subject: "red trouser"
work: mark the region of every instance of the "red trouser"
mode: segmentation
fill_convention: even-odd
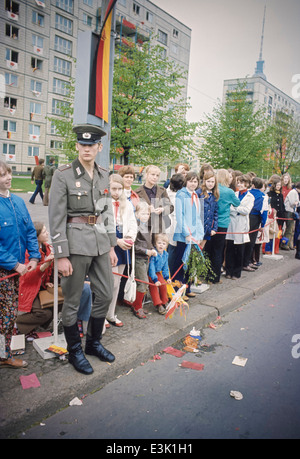
[[[154,306],[164,305],[168,303],[168,298],[167,291],[166,282],[161,273],[159,272],[157,273],[156,273],[158,280],[159,281],[164,285],[162,285],[158,287],[154,285],[149,285],[149,289],[152,301]],[[150,283],[154,283],[150,277],[149,278]]]

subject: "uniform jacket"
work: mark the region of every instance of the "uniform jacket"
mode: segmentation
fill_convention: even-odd
[[[47,165],[43,168],[42,175],[42,176],[44,180],[44,184],[45,188],[50,188],[52,180],[53,175],[56,169],[57,168],[53,165]]]
[[[46,255],[40,248],[41,259],[40,263],[36,269],[28,272],[24,275],[20,277],[19,282],[19,297],[18,310],[24,312],[31,312],[32,306],[34,300],[38,294],[41,288],[46,290],[46,283],[51,282],[51,278],[53,270],[53,265],[51,264],[43,273],[40,268],[45,259],[45,257],[51,254],[51,246],[48,244],[46,244]],[[26,260],[28,260],[28,252],[26,252]]]
[[[156,208],[161,207],[165,208],[162,214],[158,215],[151,213],[151,217],[149,220],[149,225],[151,228],[152,234],[159,233],[164,233],[166,229],[170,226],[171,222],[169,216],[173,212],[174,208],[170,200],[166,189],[160,186],[157,186],[156,197],[151,203],[145,190],[144,186],[143,186],[135,190],[140,199],[146,201],[150,205],[152,204]]]
[[[195,203],[191,204],[191,194],[185,186],[176,193],[175,203],[176,215],[176,226],[173,239],[175,241],[186,242],[186,237],[190,235],[196,240],[202,240],[204,236],[203,215],[203,211],[201,201],[196,194],[198,201],[198,208]]]
[[[217,232],[218,226],[218,204],[216,199],[213,193],[209,193],[207,198],[201,189],[196,191],[199,197],[202,201],[204,205],[204,240],[211,240],[211,230]]]
[[[231,206],[230,213],[230,222],[226,232],[231,233],[240,233],[238,234],[227,234],[226,237],[227,240],[233,240],[235,244],[242,244],[250,241],[249,234],[250,229],[249,216],[254,204],[254,196],[248,191],[241,201],[239,206],[235,207]],[[236,195],[238,198],[239,192],[235,192]],[[240,234],[244,232],[246,234]]]
[[[77,158],[70,164],[62,166],[55,171],[52,182],[50,194],[49,209],[49,221],[50,231],[54,253],[56,258],[68,257],[71,254],[76,254],[88,256],[96,256],[108,252],[112,247],[116,245],[116,236],[111,198],[108,189],[108,172],[95,163],[93,180]],[[98,215],[97,225],[91,225],[87,223],[67,223],[67,217],[84,216],[89,215]]]
[[[165,280],[168,280],[170,276],[169,273],[168,259],[168,255],[167,251],[165,251],[161,254],[157,253],[157,257],[151,256],[149,263],[149,266],[148,273],[150,277],[154,283],[158,281],[158,279],[156,273],[158,272],[162,272],[162,275]]]
[[[36,232],[29,213],[23,200],[19,197],[11,193],[9,197],[0,197],[0,267],[1,267],[7,270],[12,270],[16,267],[17,263],[24,263],[26,249],[28,249],[30,259],[34,258],[39,260],[40,256]]]

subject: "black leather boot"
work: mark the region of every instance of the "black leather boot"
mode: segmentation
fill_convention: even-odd
[[[87,330],[86,341],[85,353],[89,355],[97,356],[100,360],[111,363],[115,360],[115,356],[109,351],[105,348],[103,346],[99,341],[102,336],[102,332],[105,318],[98,318],[90,317]]]
[[[74,367],[78,372],[85,374],[90,374],[94,372],[92,367],[86,358],[83,352],[81,344],[81,340],[77,324],[76,322],[73,326],[64,326],[64,331],[67,343],[67,349],[69,353],[68,358],[69,361]]]

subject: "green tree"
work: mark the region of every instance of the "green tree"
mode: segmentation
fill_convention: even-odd
[[[164,49],[159,46],[151,47],[151,43],[144,44],[142,50],[134,44],[128,43],[116,48],[115,54],[112,107],[111,126],[111,154],[124,155],[124,163],[131,162],[141,164],[153,163],[162,166],[165,162],[181,160],[197,148],[194,142],[193,136],[196,128],[196,123],[189,123],[186,119],[187,110],[190,106],[188,101],[182,95],[183,83],[186,78],[186,73],[172,61],[161,56]]]
[[[270,158],[273,163],[273,172],[281,175],[293,169],[300,160],[300,123],[290,114],[286,113],[283,111],[277,111],[274,120],[273,143],[272,154]]]
[[[246,172],[252,170],[261,171],[264,158],[270,149],[271,143],[271,131],[270,126],[262,108],[257,108],[248,98],[248,92],[246,87],[246,83],[239,82],[236,89],[228,93],[224,104],[219,103],[213,110],[212,114],[206,115],[206,119],[201,123],[200,130],[200,134],[204,140],[202,147],[201,156],[205,155],[206,159],[216,168],[230,168]]]

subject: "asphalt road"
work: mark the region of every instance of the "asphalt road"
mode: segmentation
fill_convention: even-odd
[[[157,442],[162,439],[171,441],[180,440],[190,453],[188,439],[300,439],[300,304],[299,297],[300,273],[260,297],[214,322],[215,328],[206,328],[201,331],[202,338],[200,352],[196,354],[186,353],[181,359],[162,352],[160,360],[150,360],[110,383],[93,395],[77,394],[82,401],[82,406],[70,406],[19,435],[22,439],[107,439],[105,448],[116,447],[123,444],[118,439],[152,439]],[[203,370],[187,369],[179,366],[184,360],[204,364]],[[232,361],[237,356],[247,359],[245,366],[234,365]],[[229,395],[232,390],[239,391],[244,397],[238,401]],[[182,342],[173,344],[178,349],[182,349]]]

